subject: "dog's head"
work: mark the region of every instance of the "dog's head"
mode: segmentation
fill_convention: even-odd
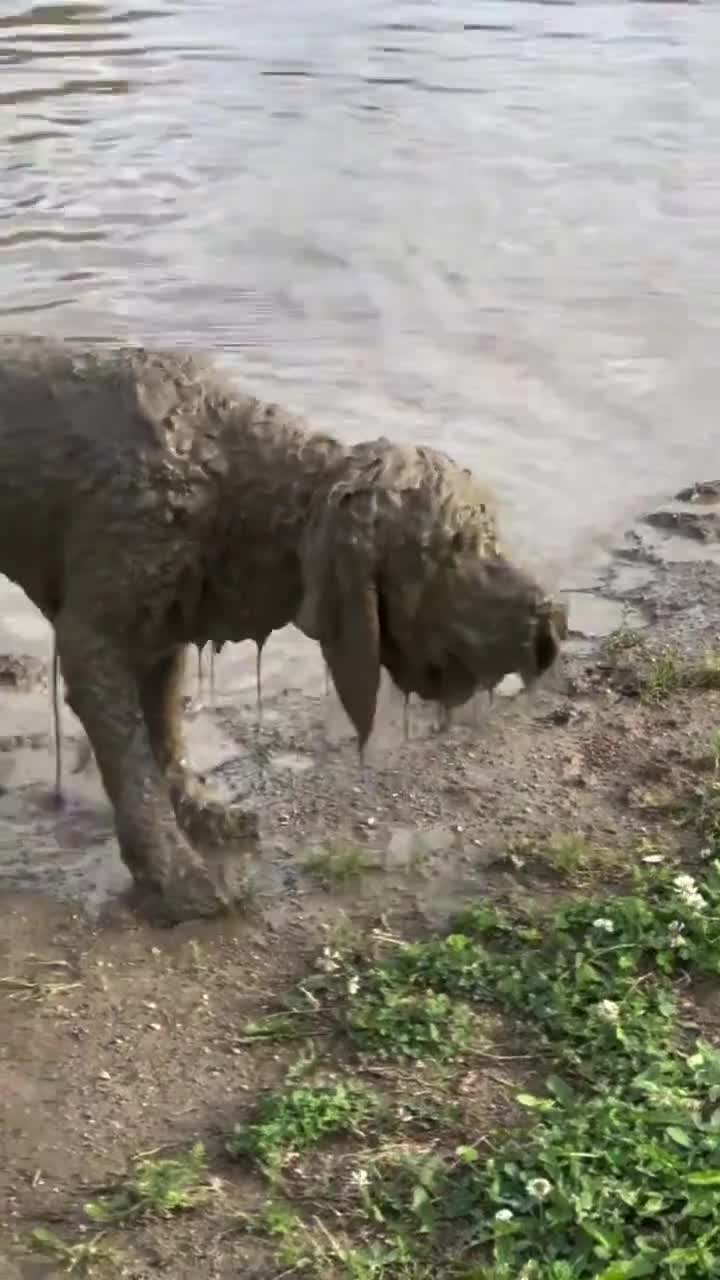
[[[528,687],[555,663],[568,624],[564,607],[550,600],[530,575],[510,562],[499,550],[493,501],[468,472],[434,449],[397,447],[382,441],[352,449],[330,493],[313,511],[302,550],[304,596],[296,624],[320,643],[339,696],[363,744],[371,733],[382,665],[400,689],[451,708],[465,702],[480,688],[493,688],[506,674],[517,672]]]

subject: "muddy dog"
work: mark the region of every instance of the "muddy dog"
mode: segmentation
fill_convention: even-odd
[[[382,666],[401,690],[452,708],[515,671],[529,684],[555,662],[563,629],[562,614],[529,575],[501,554],[492,499],[467,470],[432,448],[396,446],[384,438],[347,447],[327,434],[312,433],[301,419],[239,391],[201,355],[98,346],[88,349],[38,338],[0,338],[0,571],[20,585],[53,626],[69,703],[87,731],[114,813],[121,853],[136,882],[158,894],[169,917],[177,920],[226,908],[234,896],[224,872],[205,861],[188,837],[201,801],[186,766],[179,710],[186,648],[251,638],[261,647],[271,632],[291,622],[320,643],[334,686],[363,746],[372,729]]]

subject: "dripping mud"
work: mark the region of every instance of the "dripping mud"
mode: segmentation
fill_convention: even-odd
[[[248,886],[248,904],[233,917],[163,929],[138,917],[128,895],[129,879],[117,853],[108,807],[77,723],[60,698],[63,774],[58,774],[53,742],[53,670],[41,653],[5,652],[0,664],[0,1275],[25,1280],[60,1274],[54,1262],[18,1258],[11,1243],[20,1228],[59,1221],[86,1182],[99,1182],[138,1151],[228,1123],[229,1109],[275,1082],[285,1060],[274,1048],[245,1050],[236,1033],[339,927],[397,927],[413,933],[444,925],[451,913],[473,899],[548,901],[564,889],[561,868],[533,852],[566,835],[614,852],[613,863],[595,869],[603,886],[668,832],[666,797],[678,788],[720,722],[720,691],[646,687],[637,654],[671,655],[676,670],[720,648],[720,485],[692,488],[637,522],[583,581],[567,582],[571,634],[560,666],[532,698],[515,694],[511,680],[491,701],[483,695],[441,726],[436,712],[384,689],[376,732],[362,761],[314,646],[292,636],[274,637],[261,654],[250,645],[205,652],[187,666],[186,717],[191,764],[221,796],[260,811],[261,848],[242,851]],[[185,1228],[180,1252],[160,1226],[135,1240],[136,1260],[125,1274],[141,1280],[172,1261],[172,1279],[238,1274],[269,1276],[267,1256],[255,1257],[239,1236],[217,1247],[202,1222]],[[66,802],[54,803],[60,785]]]

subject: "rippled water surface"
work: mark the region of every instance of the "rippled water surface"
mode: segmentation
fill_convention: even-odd
[[[717,471],[720,125],[720,5],[342,0],[156,0],[152,7],[86,3],[22,6],[0,2],[0,328],[217,348],[255,390],[275,396],[352,439],[382,433],[440,443],[489,478],[509,502],[508,522],[517,539],[567,580],[594,542],[610,536],[629,512],[662,491]]]

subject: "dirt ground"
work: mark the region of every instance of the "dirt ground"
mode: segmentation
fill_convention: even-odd
[[[242,1029],[269,1009],[342,928],[370,938],[372,929],[400,929],[408,936],[443,926],[452,911],[474,899],[550,901],[584,880],[602,888],[621,879],[629,866],[670,842],[685,841],[689,860],[699,852],[672,819],[678,802],[708,765],[708,746],[720,724],[720,692],[673,689],[665,699],[643,698],[633,652],[638,633],[655,654],[670,645],[684,662],[720,646],[720,561],[716,506],[675,502],[629,532],[622,546],[593,569],[593,585],[569,584],[572,635],[560,667],[533,697],[500,695],[466,708],[447,731],[438,729],[433,709],[411,705],[407,740],[402,702],[386,690],[380,724],[363,766],[316,657],[301,655],[303,690],[285,689],[270,669],[258,728],[252,653],[219,659],[212,697],[207,670],[201,690],[190,672],[187,716],[193,761],[222,793],[260,810],[262,847],[238,853],[247,868],[248,904],[231,918],[164,929],[138,914],[114,845],[109,812],[93,768],[72,774],[80,731],[65,712],[66,806],[58,812],[50,803],[53,771],[45,666],[0,663],[0,1280],[32,1280],[62,1274],[58,1263],[16,1248],[40,1224],[64,1234],[83,1228],[83,1201],[122,1172],[136,1155],[201,1138],[219,1162],[218,1195],[204,1214],[133,1228],[120,1273],[131,1280],[242,1277],[270,1280],[279,1274],[265,1245],[239,1230],[240,1214],[252,1213],[266,1193],[258,1178],[222,1159],[222,1140],[263,1092],[281,1083],[299,1045],[255,1042]],[[508,1114],[512,1080],[491,1061],[468,1078],[466,1103],[478,1131]],[[596,851],[592,865],[567,867],[557,838],[581,838]],[[345,848],[362,857],[363,872],[344,887],[331,856]],[[708,1034],[714,1034],[718,992],[704,993]],[[498,1060],[506,1056],[508,1028],[489,1029]]]

